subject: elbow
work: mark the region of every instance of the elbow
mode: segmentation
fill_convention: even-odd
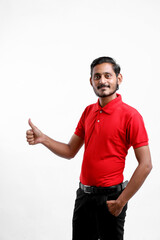
[[[153,167],[152,163],[151,162],[145,166],[147,176],[148,175],[149,175]]]
[[[75,156],[77,152],[73,149],[70,147],[70,145],[68,145],[69,147],[69,149],[68,149],[66,158],[69,160],[73,159]]]
[[[69,160],[70,160],[74,158],[76,154],[70,153],[67,157],[66,155],[66,159]]]
[[[152,162],[149,167],[149,173],[150,173],[153,167]]]
[[[74,157],[69,156],[65,158],[68,160],[70,160]]]

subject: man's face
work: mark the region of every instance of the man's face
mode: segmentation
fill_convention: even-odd
[[[117,88],[117,86],[121,83],[122,79],[122,75],[120,73],[117,78],[116,75],[113,69],[112,64],[108,63],[97,64],[93,69],[92,76],[90,79],[90,82],[93,88],[95,93],[97,96],[102,98],[110,96],[116,92]]]

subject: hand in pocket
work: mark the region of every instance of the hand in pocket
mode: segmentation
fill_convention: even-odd
[[[108,207],[109,212],[113,215],[117,217],[122,211],[123,207],[124,206],[120,206],[117,201],[118,200],[108,200],[110,201],[106,201],[106,203]]]

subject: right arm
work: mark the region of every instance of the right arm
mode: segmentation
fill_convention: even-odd
[[[67,144],[65,143],[59,142],[52,139],[46,135],[44,134],[34,125],[33,124],[29,118],[29,124],[31,127],[31,129],[26,132],[26,135],[27,141],[30,145],[34,145],[40,143],[42,144],[50,150],[55,154],[61,157],[68,159],[70,159],[74,157],[82,146],[84,142],[84,140],[75,134],[74,133],[70,140]]]

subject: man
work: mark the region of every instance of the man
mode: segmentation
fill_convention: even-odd
[[[142,117],[137,110],[126,104],[122,100],[121,95],[116,93],[122,81],[122,76],[120,72],[120,66],[111,57],[101,57],[94,60],[91,65],[91,72],[90,83],[95,93],[98,97],[98,102],[87,107],[84,111],[80,119],[76,129],[68,144],[55,141],[44,134],[29,120],[29,124],[32,128],[27,131],[27,140],[30,145],[41,143],[53,152],[59,156],[69,159],[73,158],[82,146],[85,143],[84,154],[80,178],[80,185],[77,194],[73,218],[73,240],[122,240],[124,233],[124,225],[128,201],[139,189],[152,169],[152,165],[148,143],[148,138]],[[123,182],[123,172],[125,164],[125,160],[128,150],[132,146],[134,149],[135,155],[138,162],[138,166],[135,170],[129,182]]]

